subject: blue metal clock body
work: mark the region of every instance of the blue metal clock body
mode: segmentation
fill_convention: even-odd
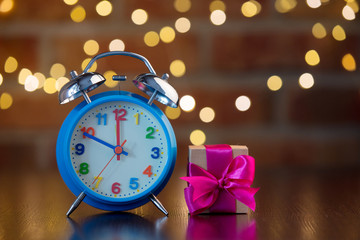
[[[151,196],[155,196],[164,188],[172,173],[175,165],[177,150],[175,135],[172,126],[162,111],[155,104],[148,104],[148,100],[136,94],[123,91],[109,91],[92,96],[90,103],[83,101],[72,110],[62,124],[57,140],[56,153],[59,171],[68,188],[77,196],[82,195],[83,201],[92,206],[100,209],[114,211],[122,211],[132,209],[140,206],[151,200]]]

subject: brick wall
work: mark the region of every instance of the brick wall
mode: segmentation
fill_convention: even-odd
[[[54,165],[54,148],[58,129],[68,113],[79,101],[59,106],[56,94],[47,94],[41,89],[28,93],[16,82],[20,68],[29,68],[33,73],[41,72],[48,77],[50,68],[55,63],[62,63],[68,72],[73,69],[79,72],[82,61],[88,57],[83,50],[83,43],[92,38],[100,44],[100,52],[108,51],[108,45],[115,37],[125,42],[125,50],[139,53],[147,57],[159,74],[168,72],[171,61],[181,59],[186,64],[186,74],[179,78],[171,76],[170,81],[181,96],[189,94],[196,99],[196,108],[191,112],[182,112],[180,118],[172,121],[179,144],[179,162],[186,163],[187,147],[190,143],[189,136],[194,129],[201,129],[207,136],[206,144],[226,143],[231,144],[246,144],[260,166],[278,165],[329,166],[360,165],[360,39],[359,14],[354,21],[345,21],[340,13],[345,1],[331,1],[318,9],[311,9],[301,0],[292,12],[282,14],[275,11],[273,1],[260,1],[262,8],[260,14],[252,18],[245,18],[240,11],[243,1],[231,0],[225,1],[227,18],[225,24],[215,27],[209,20],[209,0],[193,0],[189,12],[179,13],[173,8],[173,1],[151,0],[113,1],[113,13],[105,18],[95,12],[95,0],[79,1],[88,14],[84,22],[74,23],[70,18],[71,7],[61,1],[30,1],[20,0],[15,2],[12,12],[0,14],[0,72],[4,79],[0,89],[0,94],[7,92],[13,96],[14,103],[8,110],[0,110],[0,147],[2,154],[1,161],[6,164],[13,159],[14,149],[30,149],[28,158],[45,167]],[[160,42],[156,47],[147,47],[142,40],[147,31],[159,31],[164,26],[173,26],[178,17],[187,17],[192,23],[189,33],[177,33],[174,41],[168,44]],[[139,61],[123,57],[114,57],[110,60],[99,60],[97,71],[103,72],[110,69],[128,75],[128,80],[148,69]],[[150,18],[146,24],[139,26],[131,22],[131,12],[138,8],[146,9]],[[316,85],[307,90],[300,88],[297,81],[300,75],[305,72],[313,73]],[[354,57],[358,66],[356,71],[348,72],[341,66],[341,57],[350,52]],[[202,123],[198,116],[200,109],[207,106],[215,109],[216,117],[212,123]],[[304,59],[305,53],[311,49],[316,49],[321,57],[320,65],[312,67],[307,65]],[[247,95],[253,103],[248,111],[240,112],[234,106],[235,99],[241,95]],[[282,89],[275,92],[269,90],[265,84],[271,75],[279,75],[283,81]],[[312,37],[311,28],[316,22],[320,22],[326,27],[328,34],[323,40]],[[13,73],[5,73],[2,68],[8,56],[14,56],[19,62],[18,70]],[[347,38],[343,42],[335,41],[331,35],[331,30],[338,23],[346,30]],[[134,92],[139,92],[129,81],[120,88]],[[107,90],[105,86],[96,92]]]

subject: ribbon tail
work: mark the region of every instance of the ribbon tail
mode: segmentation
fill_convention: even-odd
[[[216,200],[218,195],[218,191],[217,190],[215,194],[213,194],[199,198],[196,200],[193,199],[194,192],[194,188],[190,185],[190,186],[184,189],[184,194],[186,203],[188,207],[189,211],[191,215],[196,215],[202,212],[212,206]]]
[[[255,211],[256,207],[256,204],[254,196],[255,194],[260,188],[241,187],[237,187],[235,188],[226,188],[227,191],[235,198],[247,206],[253,211]]]

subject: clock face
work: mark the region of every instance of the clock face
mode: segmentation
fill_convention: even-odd
[[[68,143],[68,154],[66,158],[71,162],[67,167],[76,185],[85,191],[87,195],[104,202],[119,203],[127,203],[148,195],[154,191],[168,179],[174,165],[173,143],[171,141],[172,128],[170,133],[167,125],[152,107],[138,100],[134,101],[130,98],[118,97],[116,101],[114,97],[106,100],[94,101],[88,105],[85,111],[81,111],[81,116],[76,119],[71,126]]]

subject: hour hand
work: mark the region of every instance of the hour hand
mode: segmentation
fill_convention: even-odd
[[[84,136],[89,138],[93,140],[110,148],[114,150],[115,152],[116,146],[111,145],[111,144],[104,141],[103,140],[96,137],[86,132],[83,133]],[[126,155],[127,157],[128,153],[127,152],[122,150],[121,153],[122,154]]]

